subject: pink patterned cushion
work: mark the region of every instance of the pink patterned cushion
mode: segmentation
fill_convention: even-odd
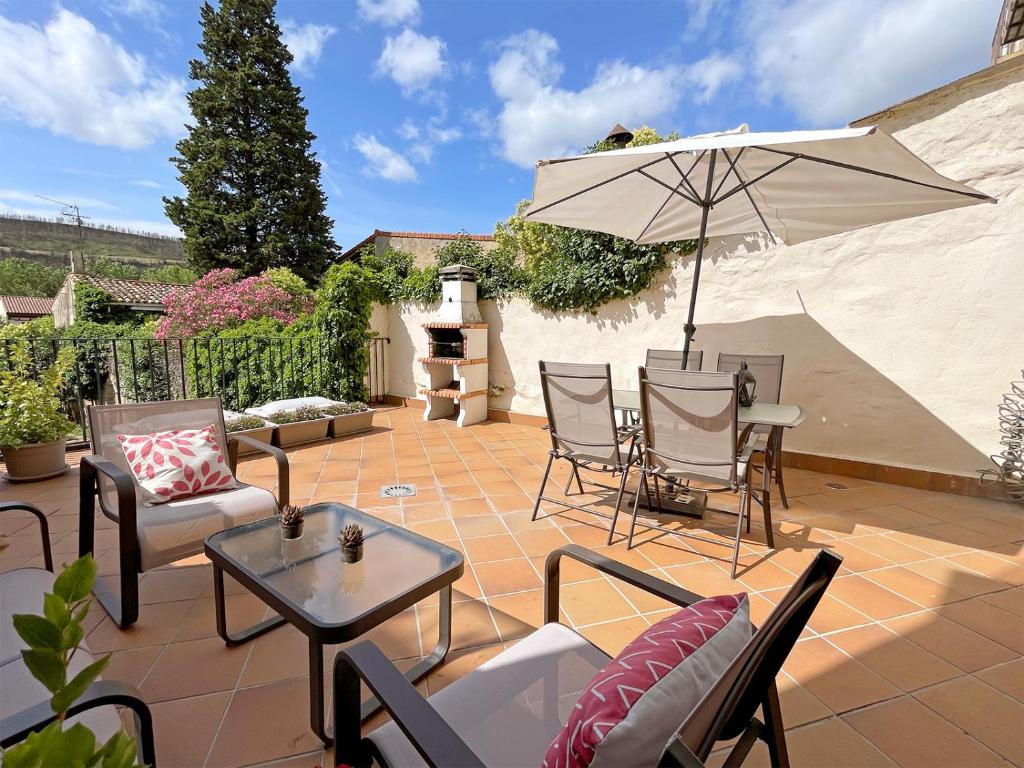
[[[581,768],[585,766],[656,766],[663,752],[699,701],[722,675],[752,635],[746,593],[707,598],[688,607],[648,628],[595,676],[581,694],[566,724],[548,748],[542,768]]]
[[[116,435],[145,500],[151,503],[162,503],[173,499],[229,489],[236,487],[236,482],[215,439],[213,424],[200,430],[175,430],[143,435]]]

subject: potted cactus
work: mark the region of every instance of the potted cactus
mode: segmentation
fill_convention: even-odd
[[[339,533],[338,538],[343,562],[348,563],[355,563],[361,561],[363,554],[363,548],[364,536],[362,528],[355,524],[348,525]]]
[[[340,402],[319,408],[323,414],[331,418],[328,427],[328,437],[336,438],[347,435],[366,431],[372,429],[373,411],[363,402]]]
[[[304,405],[292,410],[278,411],[270,414],[266,419],[275,424],[273,435],[273,444],[282,447],[286,447],[326,439],[329,419],[323,415],[317,406]]]
[[[301,538],[303,534],[304,518],[304,508],[296,505],[286,505],[281,507],[279,516],[282,540],[292,540]]]
[[[265,443],[271,443],[275,425],[260,417],[248,414],[239,414],[231,418],[226,419],[225,424],[226,431],[230,434],[242,434]],[[238,454],[240,456],[258,452],[256,448],[240,444]]]

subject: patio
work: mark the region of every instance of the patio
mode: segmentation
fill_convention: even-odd
[[[443,667],[419,685],[435,692],[530,631],[541,621],[541,568],[547,552],[569,541],[590,547],[696,592],[708,595],[749,591],[757,623],[822,546],[843,554],[844,565],[778,680],[794,766],[1024,765],[1024,659],[1024,518],[1010,505],[791,469],[785,475],[790,508],[774,507],[777,551],[766,550],[745,537],[737,582],[728,579],[731,539],[726,531],[722,547],[645,532],[630,552],[621,540],[607,548],[605,520],[568,510],[531,523],[530,512],[550,444],[548,434],[536,427],[488,422],[459,430],[449,421],[424,422],[415,408],[378,411],[373,433],[289,450],[293,502],[342,501],[457,548],[466,555],[466,574],[456,583],[453,649]],[[160,766],[329,765],[308,725],[305,639],[288,625],[239,648],[227,649],[215,633],[211,571],[200,556],[143,575],[141,619],[128,631],[119,630],[97,605],[89,616],[87,641],[95,653],[114,653],[105,676],[137,685],[154,712]],[[613,655],[644,627],[664,616],[669,605],[566,563],[563,571],[565,620]],[[0,485],[0,499],[35,502],[48,514],[56,560],[71,560],[77,553],[77,470],[59,479],[22,486]],[[410,666],[429,648],[436,633],[437,607],[428,600],[368,635],[393,659]],[[10,545],[0,552],[0,570],[42,564],[37,533],[28,516],[7,515],[1,525]],[[263,618],[264,608],[254,596],[229,589],[228,626],[241,627]],[[116,570],[116,530],[100,516],[97,557],[102,574]],[[269,460],[248,460],[239,467],[239,478],[271,488],[276,471]],[[380,485],[396,481],[416,483],[417,496],[380,500]],[[759,745],[747,765],[767,764],[767,752]]]

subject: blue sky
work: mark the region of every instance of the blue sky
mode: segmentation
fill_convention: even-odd
[[[278,18],[294,56],[293,77],[304,92],[339,246],[350,247],[375,229],[488,232],[530,193],[533,161],[571,153],[603,136],[615,122],[691,134],[749,124],[752,130],[834,127],[987,66],[1000,0],[638,0],[613,2],[578,0],[278,0]],[[160,196],[180,191],[169,157],[186,121],[187,61],[197,54],[199,3],[192,0],[0,0],[0,210],[54,216],[61,208],[34,195],[76,202],[96,221],[167,233],[174,232],[164,215]]]

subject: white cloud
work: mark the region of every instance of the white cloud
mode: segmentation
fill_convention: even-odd
[[[539,159],[570,154],[600,138],[617,122],[627,125],[649,122],[674,110],[688,84],[677,66],[652,69],[616,61],[600,64],[589,85],[578,91],[557,87],[563,68],[557,59],[558,43],[551,35],[532,29],[505,39],[499,46],[500,56],[490,67],[491,88],[503,103],[497,122],[497,132],[501,142],[501,154],[508,161],[523,167],[531,167]]]
[[[133,186],[150,189],[163,189],[164,185],[156,181],[146,179],[134,180],[128,183]]]
[[[422,127],[410,119],[406,119],[396,130],[397,134],[410,143],[406,153],[419,163],[431,163],[437,146],[451,143],[462,138],[463,132],[459,127],[442,125],[445,117],[441,115],[432,117]]]
[[[421,132],[419,126],[414,123],[411,119],[405,119],[396,131],[402,138],[408,141],[414,141],[420,138]]]
[[[377,71],[393,79],[403,90],[406,95],[425,90],[433,80],[444,75],[448,69],[444,57],[446,45],[439,37],[427,37],[407,28],[396,36],[390,36],[385,39],[384,48],[377,62]]]
[[[49,202],[42,198],[48,198],[52,201],[59,201],[76,204],[82,209],[90,208],[91,209],[116,210],[116,206],[106,201],[94,198],[78,196],[65,191],[60,192],[48,192],[45,197],[33,192],[7,188],[9,189],[0,189],[0,201],[5,201],[19,203],[28,203],[37,206],[44,206]],[[51,211],[50,216],[56,215]]]
[[[416,24],[420,17],[420,8],[418,0],[357,0],[357,8],[359,16],[368,22],[379,23],[385,26],[396,26],[400,24]]]
[[[740,78],[743,68],[738,57],[724,55],[716,51],[705,58],[686,67],[686,79],[698,90],[693,99],[699,104],[706,103],[712,99],[723,86],[736,81]]]
[[[138,18],[150,25],[156,24],[166,13],[166,8],[157,0],[108,0],[102,5],[106,10],[115,14]]]
[[[159,139],[181,135],[187,115],[184,81],[152,74],[142,54],[132,54],[85,19],[59,7],[54,16],[43,26],[14,22],[0,15],[0,113],[5,112],[31,125],[86,142],[129,149],[143,147]]]
[[[828,2],[824,0],[761,0],[748,4],[745,49],[752,50],[751,71],[757,73],[759,90],[764,98],[777,98],[814,126],[843,123],[928,90],[987,65],[993,24],[1000,6],[999,0],[902,0],[896,4],[885,0],[859,0],[855,2]]]
[[[711,15],[721,0],[687,0],[687,4],[689,8],[684,34],[687,39],[694,39],[708,28]]]
[[[366,175],[379,177],[396,182],[408,182],[417,180],[417,173],[415,168],[405,156],[377,140],[376,136],[360,134],[355,136],[353,143],[356,149],[362,154],[366,161],[363,171]]]
[[[286,19],[281,21],[282,40],[293,56],[293,66],[298,72],[309,73],[311,69],[319,60],[326,42],[337,31],[335,27],[328,25],[319,25],[310,23],[302,25],[292,20]]]

